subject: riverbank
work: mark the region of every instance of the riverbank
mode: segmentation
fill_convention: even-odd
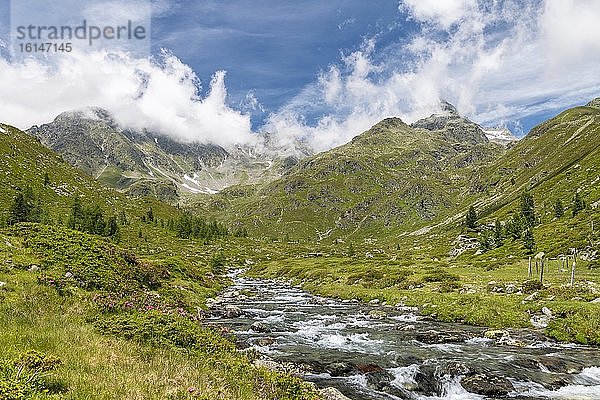
[[[300,258],[257,263],[250,268],[247,275],[255,277],[288,279],[315,294],[345,300],[354,299],[369,303],[418,307],[420,314],[439,321],[456,322],[497,329],[514,328],[525,328],[537,330],[558,341],[595,345],[600,345],[600,283],[596,273],[583,271],[574,288],[565,284],[566,274],[562,272],[548,271],[543,284],[527,276],[527,267],[523,261],[489,270],[460,264],[450,266],[442,263],[431,263],[423,266],[405,265],[393,261],[373,260],[361,260],[354,258],[333,257],[328,258]]]
[[[228,329],[236,335],[238,348],[260,354],[259,362],[274,369],[293,373],[322,388],[334,387],[351,399],[470,399],[474,400],[513,397],[530,400],[575,398],[593,400],[600,391],[600,350],[596,347],[562,344],[548,339],[538,332],[523,329],[493,330],[456,323],[438,322],[418,314],[414,307],[385,305],[348,300],[337,300],[314,295],[280,280],[253,279],[233,273],[234,285],[227,288],[210,302],[211,323]]]

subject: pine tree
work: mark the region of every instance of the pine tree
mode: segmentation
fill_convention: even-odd
[[[474,206],[470,206],[470,207],[467,213],[466,218],[465,225],[466,223],[467,228],[471,229],[475,229],[477,226],[477,221],[478,217],[475,209]]]
[[[523,237],[523,242],[525,247],[528,251],[529,254],[533,254],[534,251],[536,246],[535,241],[535,239],[533,235],[533,232],[531,228],[525,230]]]
[[[50,183],[50,179],[47,171],[44,173],[43,184],[45,187],[49,185]]]
[[[522,218],[520,213],[514,212],[511,217],[506,223],[505,231],[507,237],[511,237],[515,240],[521,238],[523,231],[523,223]]]
[[[78,230],[82,230],[84,226],[84,211],[81,202],[80,197],[76,196],[73,201],[71,208],[71,213],[68,222],[67,226],[71,229]]]
[[[533,198],[529,193],[526,192],[521,195],[521,215],[523,219],[524,228],[526,229],[534,227],[536,225],[535,206]]]
[[[14,199],[9,211],[9,215],[8,224],[11,225],[21,222],[26,222],[28,214],[29,213],[27,203],[23,195],[20,191]]]
[[[494,232],[494,243],[496,247],[501,247],[503,244],[503,228],[501,223],[498,219],[495,221]]]
[[[493,247],[493,234],[491,230],[485,229],[481,234],[479,241],[481,248],[484,252],[492,249]]]
[[[22,222],[40,222],[41,208],[39,204],[39,200],[35,197],[31,187],[27,186],[15,196],[9,210],[8,224],[11,225]]]
[[[581,197],[580,193],[577,191],[574,196],[573,200],[572,209],[572,216],[574,217],[581,211],[585,209],[585,203]]]
[[[554,206],[554,214],[557,219],[559,219],[563,217],[564,215],[564,207],[562,202],[560,198],[558,198],[555,203]]]

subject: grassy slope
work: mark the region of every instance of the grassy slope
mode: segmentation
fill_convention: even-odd
[[[228,239],[205,245],[201,242],[179,239],[155,223],[143,223],[140,218],[151,206],[157,219],[175,218],[181,211],[152,199],[132,199],[104,187],[73,167],[25,133],[6,125],[0,125],[0,157],[7,160],[0,168],[0,184],[7,189],[0,192],[0,220],[5,220],[8,208],[17,190],[29,184],[57,226],[26,224],[0,230],[0,282],[6,283],[0,287],[0,395],[11,399],[5,390],[13,390],[14,398],[99,398],[156,399],[179,398],[226,399],[317,398],[316,394],[293,378],[253,367],[249,358],[236,351],[228,340],[197,322],[206,298],[213,295],[228,282],[212,274],[210,261],[215,253],[223,252],[231,264],[260,256],[244,248],[258,248],[250,239]],[[120,229],[120,248],[106,239],[66,229],[60,226],[67,218],[73,194],[81,196],[85,205],[98,204],[110,215],[124,212],[130,222]],[[61,358],[62,364],[56,371],[29,381],[27,373],[19,380],[14,361],[30,349]],[[43,186],[44,171],[50,176],[50,185]],[[127,301],[134,305],[123,308]]]
[[[57,398],[74,399],[89,398],[158,399],[181,398],[224,399],[273,399],[277,398],[306,399],[318,398],[312,390],[294,378],[252,367],[250,356],[240,354],[231,343],[218,332],[203,327],[197,323],[205,297],[214,295],[225,282],[211,274],[207,263],[186,262],[182,259],[167,259],[140,258],[97,237],[61,228],[30,224],[21,224],[0,233],[0,255],[3,263],[0,269],[0,281],[7,283],[0,290],[0,360],[11,360],[29,349],[60,357],[62,365],[43,381],[43,387],[25,394],[24,398]],[[15,375],[0,366],[0,392],[4,382],[15,379]],[[38,266],[39,270],[30,270],[32,265]]]
[[[158,217],[167,218],[175,216],[178,212],[175,208],[150,198],[132,199],[93,180],[88,175],[66,163],[59,155],[43,146],[33,137],[11,126],[0,124],[0,128],[5,132],[0,131],[0,157],[3,161],[0,165],[0,184],[3,189],[0,193],[0,221],[5,221],[8,215],[9,206],[17,191],[27,186],[31,187],[36,195],[43,201],[44,207],[54,222],[64,222],[68,219],[69,208],[75,195],[81,196],[83,205],[98,205],[109,214],[117,214],[123,210],[131,220],[138,220],[140,216],[144,214],[149,206],[153,208]],[[44,187],[44,176],[47,172],[51,183]]]
[[[466,188],[475,166],[486,164],[503,152],[496,144],[471,145],[451,142],[440,133],[411,128],[398,119],[391,118],[381,122],[345,145],[302,161],[290,173],[263,188],[249,187],[235,187],[227,189],[209,200],[208,209],[219,214],[226,210],[230,220],[247,224],[251,231],[268,236],[281,237],[287,233],[293,239],[310,239],[327,238],[329,242],[336,238],[380,237],[384,234],[396,234],[416,230],[452,214],[452,209],[471,197]]]

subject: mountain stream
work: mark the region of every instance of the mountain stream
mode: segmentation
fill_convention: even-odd
[[[230,275],[235,284],[226,289],[211,305],[215,315],[210,322],[233,332],[241,347],[255,350],[274,364],[297,374],[321,388],[334,387],[352,400],[424,399],[454,399],[459,400],[508,398],[523,399],[600,400],[600,348],[556,343],[535,332],[526,330],[494,331],[460,324],[436,322],[420,317],[414,308],[365,304],[319,297],[281,281],[249,279],[238,271]]]

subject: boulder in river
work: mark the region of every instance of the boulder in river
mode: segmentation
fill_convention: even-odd
[[[473,338],[475,335],[468,332],[462,331],[446,331],[442,332],[438,331],[432,329],[425,332],[421,332],[416,335],[416,339],[422,343],[431,344],[456,343],[461,343]]]
[[[361,373],[366,374],[374,372],[379,372],[384,371],[384,369],[374,364],[357,364],[356,367]]]
[[[461,379],[460,383],[467,391],[481,395],[493,397],[494,396],[505,396],[515,389],[512,384],[507,378],[489,374],[475,374],[473,375],[467,376]]]
[[[348,376],[354,373],[355,369],[352,365],[344,362],[335,362],[327,365],[326,370],[330,375],[335,377],[344,376]]]
[[[265,347],[273,344],[276,343],[276,339],[269,337],[265,337],[267,338],[259,338],[255,340],[254,344],[261,347]]]
[[[492,339],[497,340],[501,338],[509,335],[509,332],[505,330],[489,330],[484,333],[484,337],[487,339]]]
[[[452,362],[443,366],[441,371],[445,375],[449,375],[454,377],[457,376],[462,376],[467,375],[471,372],[469,367],[466,365],[462,363],[458,362]]]
[[[339,390],[332,387],[330,387],[320,390],[321,394],[325,400],[350,400],[349,398],[342,394]]]
[[[387,313],[385,311],[379,310],[371,310],[369,313],[369,317],[372,319],[382,319],[387,317]]]
[[[243,310],[238,307],[239,306],[231,305],[227,305],[225,308],[224,312],[224,316],[227,318],[237,318],[243,315]]]
[[[429,396],[433,396],[437,395],[440,391],[440,381],[436,373],[436,366],[423,364],[419,368],[417,372],[414,377],[414,381],[416,382],[417,386],[414,390],[422,394]]]
[[[582,367],[577,363],[556,357],[548,356],[544,356],[539,358],[539,364],[544,368],[548,370],[553,373],[564,373],[573,374],[582,372]]]
[[[365,374],[367,385],[370,388],[377,391],[384,391],[388,387],[390,383],[395,377],[389,372],[383,369],[382,370],[372,372]]]
[[[256,321],[251,325],[251,329],[256,332],[261,333],[271,333],[271,330],[268,325],[263,322],[259,321]]]

